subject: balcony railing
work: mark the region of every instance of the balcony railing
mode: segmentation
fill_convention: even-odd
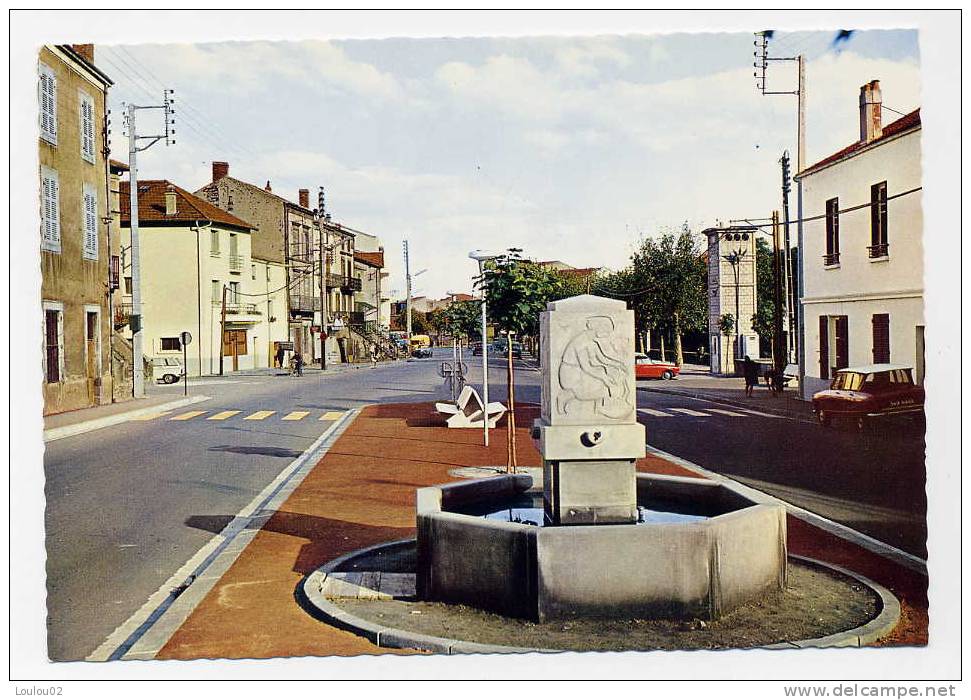
[[[343,283],[340,285],[343,290],[351,292],[357,292],[362,290],[362,282],[359,278],[351,277],[343,277]]]
[[[889,253],[889,246],[886,242],[881,244],[873,245],[867,247],[870,259],[888,257]]]
[[[231,272],[241,272],[243,268],[243,257],[238,255],[229,255],[229,268]]]
[[[824,265],[829,266],[834,265],[838,265],[840,262],[840,253],[833,253],[831,254],[825,254],[823,257]]]
[[[113,313],[114,317],[114,324],[117,330],[118,329],[128,324],[132,313],[132,302],[122,302],[114,305]]]
[[[326,283],[328,288],[338,288],[342,287],[344,278],[342,275],[328,273],[326,276]]]
[[[290,296],[290,307],[293,312],[310,312],[319,311],[321,307],[321,301],[319,296],[292,294]]]
[[[226,302],[226,314],[248,315],[261,314],[261,311],[256,303],[236,302]]]

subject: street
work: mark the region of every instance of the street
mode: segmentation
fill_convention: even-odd
[[[435,401],[449,396],[438,374],[439,361],[451,358],[451,349],[435,349],[434,358],[293,378],[280,374],[211,378],[190,384],[190,393],[213,397],[192,406],[49,443],[46,452],[49,634],[49,655],[56,660],[84,659],[119,625],[129,618],[161,585],[236,514],[347,410],[367,403]],[[918,556],[925,557],[923,442],[911,432],[861,434],[681,396],[649,392],[652,381],[639,381],[639,419],[647,425],[648,444],[855,529]],[[517,361],[516,395],[519,402],[539,403],[539,375],[533,360]],[[490,400],[506,401],[505,358],[490,357]],[[481,358],[466,356],[469,384],[481,387]],[[182,386],[154,386],[151,391],[181,397]],[[677,387],[676,381],[657,384],[666,388]]]

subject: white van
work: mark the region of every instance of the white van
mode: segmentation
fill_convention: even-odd
[[[156,357],[151,360],[153,379],[157,382],[161,382],[165,384],[174,384],[185,375],[185,370],[183,366],[182,359],[177,357]]]

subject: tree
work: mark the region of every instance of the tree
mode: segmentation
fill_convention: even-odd
[[[446,308],[434,311],[435,318],[434,322],[437,330],[456,338],[472,337],[480,330],[481,304],[480,300],[471,300],[467,301],[453,301]]]
[[[657,238],[646,238],[633,256],[629,275],[624,280],[632,289],[630,299],[643,327],[671,333],[675,343],[675,360],[678,365],[683,365],[682,333],[703,329],[707,321],[707,269],[700,246],[685,221],[678,234],[667,232]]]
[[[555,298],[561,283],[556,271],[523,258],[520,249],[511,248],[504,254],[486,263],[479,283],[483,289],[489,317],[498,330],[516,334],[520,337],[537,334],[540,314],[551,299]],[[508,397],[507,432],[507,469],[515,468],[516,462],[514,379],[512,359],[512,342],[507,342],[507,393]]]
[[[756,297],[757,301],[756,312],[752,317],[752,328],[771,348],[775,333],[774,321],[776,312],[774,295],[775,273],[772,248],[764,239],[760,238],[756,240],[756,274],[757,282]]]
[[[730,337],[734,334],[735,326],[735,320],[733,315],[731,313],[720,316],[719,321],[719,329],[724,336]]]
[[[412,319],[412,334],[426,334],[432,327],[425,313],[412,309],[411,317]],[[395,325],[402,330],[406,328],[406,314],[403,310],[395,319]]]

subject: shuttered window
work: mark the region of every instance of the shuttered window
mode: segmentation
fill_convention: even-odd
[[[81,155],[83,159],[93,164],[95,161],[95,138],[94,115],[94,101],[92,97],[83,91],[79,91],[80,140],[81,146]]]
[[[48,168],[41,168],[41,225],[42,249],[52,252],[61,253],[61,244],[59,210],[59,184],[57,172]]]
[[[871,185],[871,257],[881,257],[888,254],[888,214],[887,191],[887,181]]]
[[[890,339],[889,314],[874,314],[872,317],[873,359],[873,364],[890,363]]]
[[[56,78],[51,68],[40,63],[39,72],[38,90],[40,135],[42,139],[54,145],[57,145],[57,97]]]
[[[45,349],[43,360],[45,379],[47,383],[58,383],[64,378],[63,327],[63,305],[58,302],[43,302],[44,318],[44,341]]]
[[[819,374],[821,379],[829,379],[829,316],[819,316]]]
[[[89,260],[98,260],[98,233],[97,218],[98,214],[96,190],[92,185],[85,184],[83,188],[82,207],[82,222],[83,258]]]
[[[824,258],[824,264],[830,265],[839,264],[839,259],[840,248],[839,241],[839,211],[838,198],[834,198],[826,201],[826,254]]]
[[[842,369],[849,366],[848,316],[837,316],[835,319],[835,363],[834,370]]]

